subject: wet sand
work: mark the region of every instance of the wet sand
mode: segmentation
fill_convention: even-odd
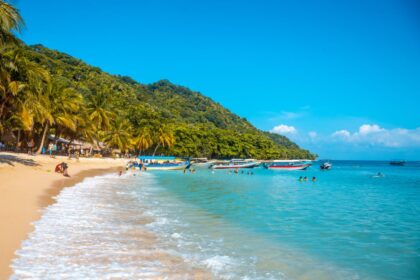
[[[123,170],[125,166],[125,160],[115,159],[86,159],[82,158],[78,161],[64,157],[51,158],[47,156],[31,156],[23,154],[6,153],[0,152],[0,159],[0,275],[0,279],[7,279],[12,273],[10,266],[12,260],[15,256],[15,251],[20,248],[21,243],[33,229],[32,222],[38,220],[42,214],[40,210],[54,202],[54,198],[63,188],[74,185],[87,177]],[[70,177],[66,178],[59,174],[54,172],[55,165],[64,161],[68,163]]]

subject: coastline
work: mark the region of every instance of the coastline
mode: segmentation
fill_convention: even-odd
[[[12,271],[10,265],[15,256],[15,251],[20,248],[22,241],[26,239],[28,235],[33,229],[32,223],[40,218],[42,214],[42,209],[55,202],[54,197],[59,194],[62,189],[66,187],[72,186],[82,181],[86,178],[109,173],[116,172],[124,168],[126,160],[122,159],[82,158],[78,161],[64,157],[51,158],[43,155],[35,156],[1,152],[0,157],[0,226],[0,270],[0,279],[6,279],[11,275]],[[59,174],[54,172],[55,165],[63,161],[68,163],[70,177],[66,178]]]

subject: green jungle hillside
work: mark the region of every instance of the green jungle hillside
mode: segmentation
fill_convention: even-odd
[[[284,136],[261,131],[256,128],[245,119],[236,115],[217,103],[199,93],[182,86],[175,85],[165,79],[151,84],[142,84],[127,76],[111,75],[102,71],[98,68],[88,65],[82,61],[71,56],[45,47],[41,45],[36,45],[26,48],[24,54],[32,61],[49,71],[50,75],[78,91],[88,100],[97,95],[106,95],[106,103],[116,111],[118,116],[129,120],[134,130],[143,130],[150,134],[162,124],[169,125],[175,136],[174,144],[167,147],[150,145],[142,153],[152,153],[157,148],[157,154],[170,154],[178,156],[204,157],[215,158],[238,158],[242,157],[266,159],[277,158],[306,158],[313,159],[314,155],[309,152],[300,148]]]

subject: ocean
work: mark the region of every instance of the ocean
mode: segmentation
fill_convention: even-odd
[[[41,219],[35,223],[35,229],[24,243],[13,263],[14,273],[10,279],[405,279],[420,279],[420,162],[407,162],[406,166],[390,166],[388,162],[370,161],[332,161],[334,167],[329,171],[321,171],[317,163],[305,171],[284,172],[257,168],[236,174],[223,170],[198,169],[196,173],[186,173],[174,171],[148,172],[129,172],[120,177],[115,174],[89,178],[73,187],[64,189],[57,197],[57,202],[44,210]],[[299,182],[299,176],[308,176],[308,182]],[[380,171],[384,176],[375,176]],[[315,176],[316,182],[310,180]]]

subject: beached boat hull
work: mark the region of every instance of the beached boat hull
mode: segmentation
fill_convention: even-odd
[[[271,165],[269,165],[268,164],[267,169],[275,170],[290,171],[306,170],[312,164],[305,164],[301,165],[289,166]]]
[[[257,162],[249,162],[251,163],[241,164],[220,164],[212,165],[211,168],[214,169],[237,169],[250,168],[254,168],[258,166],[260,164]]]

